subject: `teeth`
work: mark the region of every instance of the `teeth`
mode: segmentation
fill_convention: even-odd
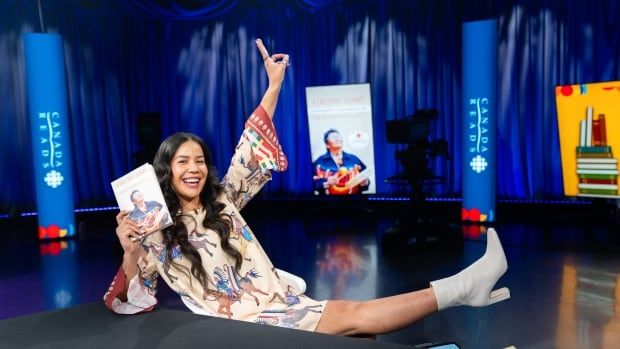
[[[199,182],[199,179],[195,178],[191,178],[187,179],[184,179],[183,181],[190,184],[195,184]]]

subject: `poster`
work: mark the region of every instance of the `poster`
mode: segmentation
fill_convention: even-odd
[[[620,193],[618,189],[618,155],[620,151],[620,105],[620,81],[604,82],[559,86],[555,88],[564,191],[565,196],[604,197],[602,198],[620,198]]]
[[[319,195],[341,195],[374,194],[376,190],[372,120],[372,109],[369,84],[353,84],[351,85],[342,85],[307,87],[306,94],[312,162],[312,173],[308,173],[308,179],[312,181],[314,194]]]

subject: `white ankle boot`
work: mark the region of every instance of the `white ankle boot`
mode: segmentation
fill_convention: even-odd
[[[453,306],[464,305],[481,307],[496,303],[510,298],[510,293],[509,289],[505,287],[497,290],[492,290],[498,280],[507,271],[507,261],[500,241],[497,234],[493,228],[489,228],[487,232],[487,246],[485,254],[479,259],[468,267],[457,274],[450,277],[431,282],[431,286],[435,293],[439,310],[445,309]]]

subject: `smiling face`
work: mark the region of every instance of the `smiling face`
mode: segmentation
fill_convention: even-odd
[[[170,165],[172,171],[171,186],[178,195],[182,211],[188,211],[200,207],[200,201],[199,196],[206,182],[208,169],[203,151],[201,147],[197,142],[189,140],[183,143],[173,155]]]
[[[335,132],[330,132],[326,138],[326,148],[332,152],[338,152],[343,146],[343,141],[342,137],[339,133],[334,131]]]

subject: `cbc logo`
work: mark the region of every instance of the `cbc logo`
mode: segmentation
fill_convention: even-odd
[[[478,155],[472,159],[470,163],[471,168],[477,173],[481,173],[482,172],[487,168],[488,164],[487,160],[483,157],[480,155]]]
[[[364,148],[368,146],[370,141],[369,139],[369,135],[367,133],[359,131],[354,131],[348,135],[348,140],[350,145],[354,148]]]
[[[55,170],[50,170],[52,171],[47,172],[44,178],[44,180],[48,186],[54,189],[60,186],[62,183],[64,179],[63,175],[59,172]]]

